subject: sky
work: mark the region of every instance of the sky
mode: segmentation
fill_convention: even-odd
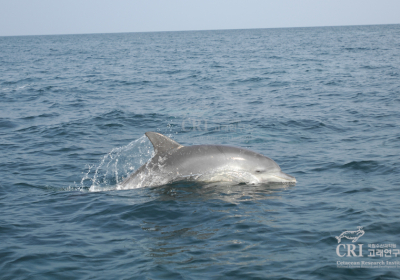
[[[164,31],[233,29],[296,27],[353,25],[392,24],[400,24],[400,0],[140,0],[0,0],[0,36],[66,34],[105,33]]]

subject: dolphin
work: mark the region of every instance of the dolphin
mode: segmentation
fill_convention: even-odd
[[[287,183],[297,183],[294,177],[284,173],[276,162],[267,157],[247,149],[237,147],[221,145],[203,145],[183,146],[162,134],[154,132],[146,132],[145,134],[151,142],[154,148],[154,155],[147,163],[142,166],[119,185],[118,184],[117,189],[127,189],[158,186],[182,180],[192,180],[206,182],[232,182],[253,184],[274,182]]]

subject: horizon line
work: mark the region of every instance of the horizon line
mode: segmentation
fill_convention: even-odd
[[[400,23],[385,23],[381,24],[365,24],[343,25],[333,25],[311,26],[304,26],[282,27],[271,27],[249,28],[228,28],[222,29],[204,29],[182,30],[169,30],[147,31],[134,31],[112,32],[103,32],[81,33],[71,33],[49,34],[44,34],[22,35],[0,35],[0,37],[15,37],[38,36],[54,36],[77,35],[88,35],[111,34],[115,34],[138,33],[152,33],[175,32],[190,32],[213,31],[245,30],[268,29],[281,29],[304,28],[315,28],[338,27],[344,27],[367,26],[390,25],[399,25]]]

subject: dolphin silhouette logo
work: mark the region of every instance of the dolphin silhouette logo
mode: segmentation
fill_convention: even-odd
[[[338,243],[340,243],[342,238],[346,238],[350,240],[352,240],[352,242],[357,242],[357,241],[360,237],[364,235],[365,231],[364,233],[363,227],[359,226],[357,231],[346,231],[341,234],[340,235],[335,237],[338,241]]]

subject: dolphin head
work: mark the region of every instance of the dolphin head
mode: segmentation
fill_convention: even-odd
[[[295,183],[297,182],[295,178],[295,177],[292,176],[285,173],[280,170],[269,170],[261,166],[257,166],[252,173],[255,178],[261,183],[275,182],[284,183]]]
[[[231,166],[235,166],[233,167],[240,172],[246,172],[252,175],[253,179],[254,177],[253,183],[267,183],[271,182],[288,183],[296,183],[295,177],[289,175],[281,171],[281,169],[277,163],[273,160],[267,157],[252,151],[246,149],[240,148],[240,153],[238,154],[236,153],[230,157]]]

